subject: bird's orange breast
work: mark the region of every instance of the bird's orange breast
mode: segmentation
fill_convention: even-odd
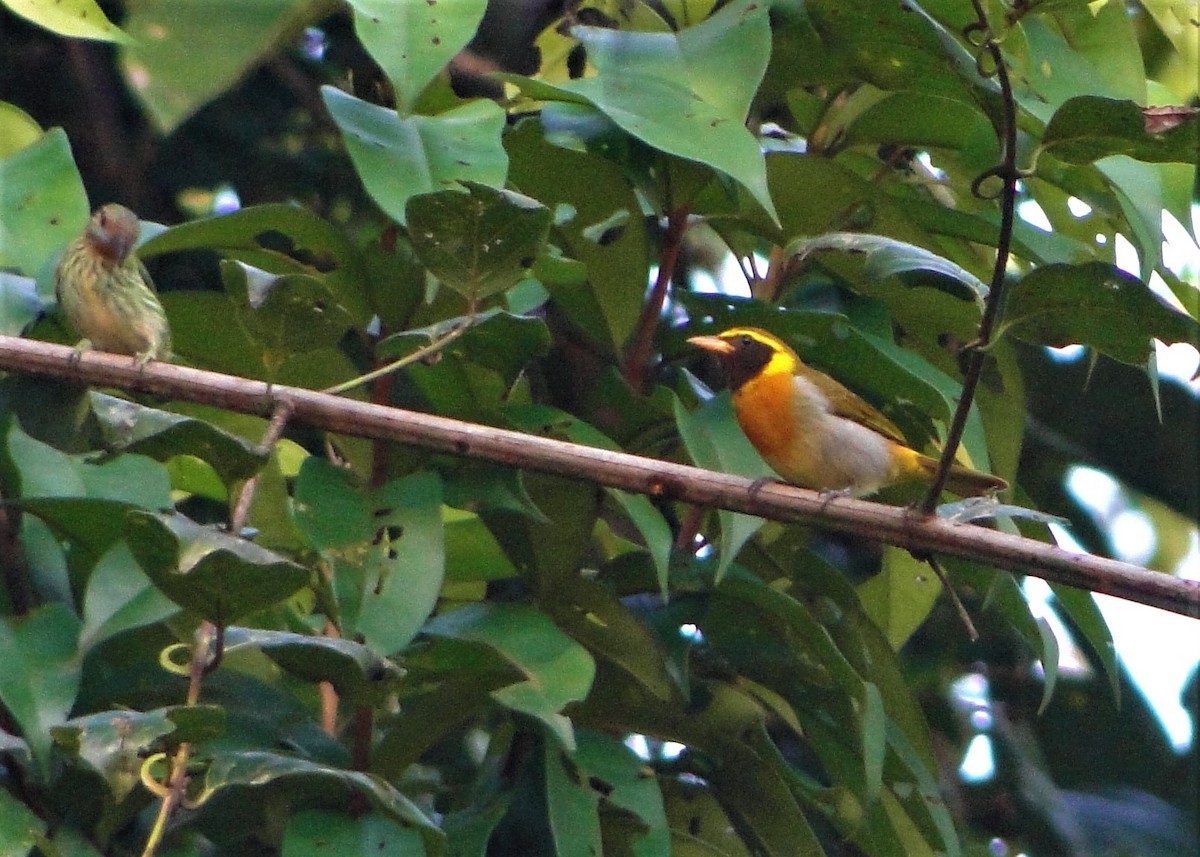
[[[733,404],[738,421],[743,431],[760,454],[770,463],[787,456],[796,443],[796,423],[793,405],[794,390],[794,375],[781,373],[771,373],[751,379],[741,386],[733,395]]]

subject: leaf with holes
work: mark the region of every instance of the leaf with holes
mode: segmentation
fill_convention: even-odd
[[[307,569],[255,544],[198,524],[179,514],[155,514],[133,511],[126,516],[125,534],[135,558],[155,585],[177,604],[215,623],[228,624],[245,615],[275,604],[292,594],[309,581]]]
[[[534,199],[509,191],[499,191],[474,182],[463,181],[469,192],[444,191],[412,197],[405,207],[414,251],[425,266],[444,284],[474,303],[505,290],[524,277],[528,269],[542,252],[552,220],[552,212]]]

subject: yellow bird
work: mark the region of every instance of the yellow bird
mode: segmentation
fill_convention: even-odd
[[[141,366],[153,359],[169,360],[171,351],[171,338],[167,320],[148,273],[133,253],[140,231],[140,221],[132,211],[118,204],[107,204],[93,213],[82,235],[69,246],[56,270],[56,296],[70,323],[84,339],[76,348],[81,351],[93,347],[103,351],[134,356],[136,364]]]
[[[938,462],[910,447],[900,430],[873,406],[829,376],[804,364],[792,349],[776,336],[757,328],[736,327],[714,336],[695,336],[687,341],[718,356],[725,367],[738,424],[762,457],[784,480],[802,487],[825,491],[844,491],[863,496],[897,482],[931,483]],[[1007,483],[1001,478],[955,464],[946,483],[947,490],[965,497],[1006,489]]]

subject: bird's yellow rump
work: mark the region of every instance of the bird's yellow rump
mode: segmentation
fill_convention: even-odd
[[[734,409],[740,427],[767,463],[786,481],[814,490],[843,491],[864,495],[898,482],[931,483],[938,462],[910,447],[900,430],[874,407],[829,376],[804,364],[791,348],[775,336],[755,327],[730,328],[716,336],[694,336],[687,341],[718,356],[724,365],[731,389]],[[965,497],[1005,489],[1008,483],[998,477],[954,464],[945,483],[948,490]]]
[[[67,248],[56,270],[56,296],[70,323],[83,338],[77,347],[80,351],[92,347],[104,351],[133,356],[140,367],[153,359],[169,360],[171,351],[171,337],[166,316],[149,276],[133,251],[140,232],[140,221],[132,211],[118,204],[107,204],[93,213],[82,235]]]

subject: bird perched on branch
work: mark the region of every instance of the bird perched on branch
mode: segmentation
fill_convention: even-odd
[[[140,232],[140,221],[132,211],[118,204],[108,204],[93,212],[82,235],[69,246],[56,269],[56,296],[70,323],[83,338],[77,347],[79,351],[92,347],[104,351],[134,356],[136,365],[143,366],[152,359],[169,360],[171,351],[171,338],[166,316],[147,272],[133,251]]]
[[[804,364],[790,347],[773,335],[754,327],[731,328],[715,336],[694,336],[687,341],[720,357],[731,387],[735,416],[744,433],[772,469],[788,482],[811,489],[865,495],[897,482],[931,483],[938,462],[910,447],[900,430],[878,410],[831,377]],[[954,464],[945,483],[948,490],[961,496],[978,495],[1008,487],[1004,479]]]

